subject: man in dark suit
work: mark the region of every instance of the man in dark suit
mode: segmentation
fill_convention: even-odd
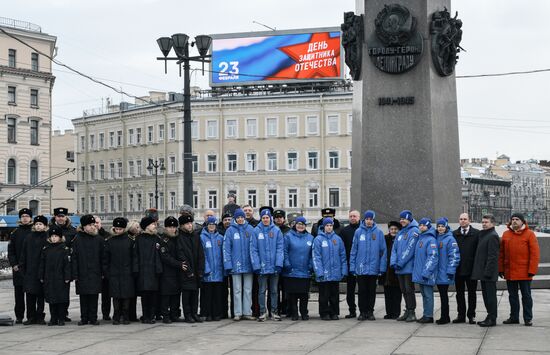
[[[478,280],[472,280],[471,277],[478,241],[478,236],[479,230],[474,228],[470,224],[470,219],[468,213],[462,213],[459,217],[459,223],[460,227],[452,232],[458,244],[460,253],[461,260],[456,272],[455,280],[457,307],[458,316],[452,323],[464,323],[467,315],[470,324],[475,324],[477,288]],[[466,308],[465,293],[466,287],[468,291],[468,305]]]

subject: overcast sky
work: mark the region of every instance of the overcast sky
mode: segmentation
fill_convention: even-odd
[[[164,64],[154,59],[161,54],[155,41],[159,37],[179,32],[191,35],[267,30],[255,21],[280,29],[339,26],[343,19],[343,11],[355,11],[355,0],[204,0],[200,1],[164,0],[16,0],[3,5],[2,16],[34,23],[42,27],[43,32],[57,36],[58,60],[134,95],[146,95],[149,90],[182,91],[183,85],[175,64],[169,62],[169,75],[164,75]],[[550,159],[550,71],[536,74],[500,77],[457,79],[461,158],[486,157],[493,159],[499,154],[508,154],[513,160],[538,159]],[[454,0],[451,12],[457,11],[464,24],[462,46],[468,51],[461,53],[456,75],[497,73],[550,68],[550,28],[547,20],[550,13],[550,0],[513,1],[509,0]],[[53,129],[72,128],[70,119],[81,116],[83,110],[99,107],[107,97],[117,104],[122,99],[121,95],[69,72],[64,68],[54,65],[55,83],[53,95]],[[198,74],[192,76],[192,85],[208,88],[208,79]]]

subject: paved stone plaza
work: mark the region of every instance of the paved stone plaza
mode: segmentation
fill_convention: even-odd
[[[316,294],[313,294],[309,307],[312,319],[308,322],[284,320],[280,322],[269,321],[264,323],[246,321],[234,322],[230,320],[198,324],[145,325],[134,323],[128,326],[114,326],[105,321],[99,326],[77,326],[75,322],[79,320],[78,299],[73,296],[70,311],[73,322],[63,327],[29,326],[0,327],[0,354],[114,354],[327,354],[493,354],[497,355],[516,354],[550,354],[550,290],[534,290],[534,327],[526,327],[522,325],[506,326],[500,324],[493,328],[482,328],[475,325],[422,325],[415,323],[411,324],[381,319],[385,313],[383,295],[378,295],[375,312],[376,322],[359,322],[355,320],[322,321],[318,318]],[[13,314],[13,294],[10,280],[0,281],[0,314]],[[499,291],[499,324],[507,317],[509,309],[506,292]],[[480,293],[478,293],[478,319],[482,320],[485,315]],[[341,295],[341,315],[347,314],[345,296]],[[416,315],[421,315],[421,299],[418,293],[417,298],[419,305]],[[456,304],[451,302],[451,310],[456,310]],[[440,307],[436,295],[436,311]]]

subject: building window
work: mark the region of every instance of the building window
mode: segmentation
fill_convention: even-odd
[[[318,189],[316,188],[310,188],[308,194],[308,207],[318,207]]]
[[[164,210],[165,209],[164,207],[165,203],[164,198],[164,192],[160,192],[158,193],[159,199],[159,203],[158,207],[160,210]]]
[[[11,104],[16,104],[16,87],[12,86],[8,86],[8,103]]]
[[[318,152],[308,152],[308,170],[317,170],[318,168]]]
[[[118,194],[117,197],[117,205],[118,211],[122,211],[123,207],[123,203],[122,194]]]
[[[339,207],[340,205],[340,193],[339,188],[329,188],[329,207]]]
[[[99,166],[99,176],[101,180],[104,180],[105,178],[105,165],[102,163],[100,163]]]
[[[315,135],[319,134],[319,126],[318,117],[316,116],[307,116],[306,118],[307,128],[306,133],[309,135]]]
[[[227,157],[227,171],[230,172],[236,172],[237,170],[237,154],[228,154]]]
[[[89,168],[89,172],[90,176],[89,177],[91,181],[95,180],[96,176],[95,175],[95,165],[91,164]]]
[[[218,122],[213,120],[209,120],[208,122],[207,120],[207,138],[210,139],[214,139],[218,138]]]
[[[113,132],[109,132],[109,147],[111,148],[115,147],[115,133]]]
[[[169,139],[171,140],[175,140],[176,138],[176,124],[177,123],[173,122],[169,124]]]
[[[96,210],[95,207],[96,207],[95,204],[95,196],[90,196],[90,212],[94,212]]]
[[[117,146],[120,147],[123,145],[123,134],[122,130],[118,130],[120,131],[117,131]]]
[[[34,108],[38,108],[38,90],[36,89],[30,89],[30,106]]]
[[[38,171],[38,164],[36,160],[32,160],[30,163],[30,184],[33,185],[37,185],[38,183],[39,178],[37,177],[39,176]]]
[[[32,200],[30,201],[29,202],[29,208],[34,216],[39,214],[39,201],[37,200]]]
[[[298,206],[298,190],[295,188],[291,188],[287,190],[288,194],[288,207],[291,208],[297,208]]]
[[[227,120],[226,125],[226,138],[237,138],[237,121],[235,120]]]
[[[142,162],[141,160],[137,160],[136,163],[136,172],[137,176],[142,176]]]
[[[348,152],[348,168],[351,169],[352,169],[352,152],[350,149]]]
[[[129,193],[128,196],[128,211],[134,211],[134,195],[131,193]]]
[[[111,194],[109,197],[109,208],[110,212],[114,212],[116,211],[115,200],[115,196]]]
[[[101,212],[105,211],[105,196],[101,195],[100,197],[99,195],[99,211]]]
[[[208,172],[212,173],[217,171],[217,156],[215,155],[210,154],[208,155],[207,156],[207,172]]]
[[[94,134],[90,134],[89,139],[89,148],[90,150],[94,150],[95,148],[95,136]]]
[[[164,140],[165,126],[164,124],[159,124],[158,129],[158,135],[159,141],[163,141]]]
[[[298,170],[298,153],[296,152],[288,152],[287,155],[287,170],[293,171]]]
[[[114,179],[115,177],[115,163],[113,162],[112,161],[109,165],[109,177],[110,179]]]
[[[140,128],[136,128],[136,144],[141,144],[142,142],[142,129]]]
[[[174,192],[170,192],[170,208],[171,210],[175,210],[176,208],[176,193]]]
[[[86,180],[86,174],[85,167],[83,164],[80,169],[81,172],[80,175],[81,180],[84,181]]]
[[[133,145],[134,143],[134,129],[130,128],[132,129],[128,129],[128,145]]]
[[[339,116],[337,115],[330,115],[328,116],[327,117],[327,133],[330,134],[339,134]]]
[[[275,207],[277,207],[277,189],[268,189],[268,194],[267,198],[268,206]]]
[[[85,136],[80,136],[80,151],[83,152],[86,150]]]
[[[83,213],[87,212],[86,210],[86,206],[85,199],[83,196],[80,201],[80,205],[81,213]]]
[[[255,208],[257,205],[257,193],[256,189],[251,189],[247,190],[247,203],[251,206]]]
[[[198,157],[197,155],[193,155],[192,158],[192,169],[193,173],[198,173],[199,171]]]
[[[247,137],[256,137],[257,135],[257,120],[255,119],[247,119],[246,122],[246,127]]]
[[[122,162],[118,162],[117,165],[118,168],[117,175],[118,178],[123,178],[123,164]]]
[[[267,153],[267,165],[266,170],[271,171],[276,171],[277,169],[277,153]]]
[[[352,114],[348,114],[347,119],[347,130],[348,134],[350,134],[352,133],[353,123],[353,116]]]
[[[192,121],[191,126],[191,135],[192,139],[199,139],[199,122],[197,121]]]
[[[329,158],[329,169],[339,169],[340,165],[339,156],[339,152],[337,151],[330,151],[328,152]]]
[[[298,121],[297,117],[287,117],[286,122],[286,132],[287,136],[296,136],[298,133]]]
[[[159,169],[159,175],[164,175],[166,169],[165,166],[165,160],[164,158],[160,158],[158,159]]]
[[[256,153],[247,153],[246,156],[246,171],[250,172],[254,172],[257,171],[257,157]]]
[[[217,209],[217,191],[213,190],[209,190],[208,193],[208,208],[211,209]]]
[[[16,130],[16,118],[10,117],[8,117],[7,120],[7,127],[8,143],[16,143],[16,135],[17,137]]]
[[[30,120],[30,144],[33,145],[38,145],[39,143],[39,138],[38,134],[39,122],[38,120]]]
[[[147,143],[152,143],[153,141],[153,137],[154,127],[152,126],[148,126],[147,129]]]
[[[267,118],[266,121],[266,136],[269,137],[275,137],[278,135],[277,122],[277,118]]]
[[[11,68],[15,68],[16,66],[16,50],[14,49],[9,49],[8,52],[8,66]]]
[[[137,193],[136,195],[137,207],[137,211],[141,211],[143,209],[142,206],[142,195],[141,193]]]
[[[175,156],[170,156],[169,159],[169,173],[171,174],[175,174],[176,172],[176,161]]]
[[[31,53],[31,70],[34,71],[39,71],[39,57],[38,53],[33,53],[35,52]]]
[[[10,184],[16,184],[16,163],[15,159],[10,159],[8,160],[7,169],[7,183]]]
[[[199,204],[199,198],[198,191],[193,191],[193,208],[198,208]]]
[[[99,139],[99,147],[100,149],[104,149],[105,147],[105,137],[104,133],[99,133],[98,137]]]
[[[129,177],[134,177],[135,172],[134,167],[134,161],[130,160],[129,162],[128,160],[128,172]]]

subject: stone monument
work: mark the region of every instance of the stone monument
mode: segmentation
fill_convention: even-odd
[[[456,88],[454,69],[462,35],[462,22],[448,12],[451,7],[450,0],[356,0],[356,22],[361,21],[364,32],[357,37],[361,39],[361,52],[356,49],[349,53],[362,52],[360,63],[354,64],[353,124],[352,207],[362,210],[372,209],[377,212],[377,221],[384,222],[398,218],[400,210],[411,209],[416,218],[447,216],[452,221],[456,221],[461,210],[461,187]],[[353,23],[350,13],[345,14],[346,23]],[[342,24],[345,37],[345,28],[353,28]],[[355,43],[348,39],[347,43]]]

